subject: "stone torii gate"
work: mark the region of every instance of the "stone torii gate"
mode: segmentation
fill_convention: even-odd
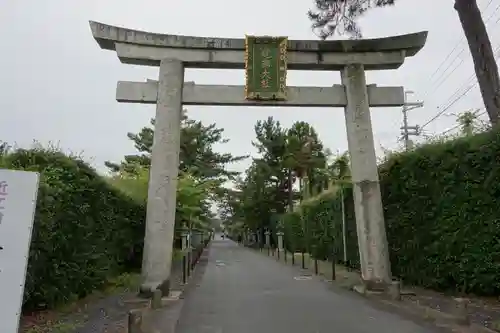
[[[247,100],[245,86],[211,85],[197,85],[192,82],[184,82],[184,68],[201,68],[244,69],[246,61],[246,39],[211,38],[158,34],[122,28],[91,21],[90,25],[93,36],[102,49],[114,51],[122,63],[138,65],[159,66],[159,77],[158,81],[136,82],[119,81],[117,87],[116,98],[119,102],[132,103],[156,104],[154,139],[152,150],[142,273],[141,291],[148,294],[159,288],[164,294],[168,293],[174,232],[176,197],[180,144],[180,119],[183,105],[259,106],[344,107],[348,141],[348,146],[351,157],[355,212],[362,272],[362,278],[370,284],[385,284],[391,282],[391,275],[385,227],[369,107],[395,107],[404,105],[404,87],[378,87],[374,85],[366,85],[365,70],[382,70],[399,68],[407,57],[413,56],[424,46],[427,36],[426,32],[377,39],[324,41],[304,40],[284,40],[286,58],[285,67],[292,70],[302,70],[341,71],[342,84],[329,87],[287,87],[283,90],[287,95],[286,100]]]

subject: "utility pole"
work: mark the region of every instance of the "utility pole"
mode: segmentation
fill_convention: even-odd
[[[424,103],[420,101],[414,102],[407,102],[407,95],[415,93],[412,91],[405,91],[404,100],[404,104],[402,109],[403,117],[403,125],[401,128],[402,132],[401,132],[404,142],[405,150],[409,150],[413,147],[413,143],[409,136],[416,136],[420,135],[420,129],[418,125],[412,126],[408,125],[408,118],[407,113],[411,110],[423,107]]]

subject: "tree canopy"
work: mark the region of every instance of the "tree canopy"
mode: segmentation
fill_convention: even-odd
[[[228,192],[219,205],[219,214],[224,221],[227,229],[233,232],[239,232],[245,229],[262,234],[266,229],[275,230],[278,226],[278,217],[296,204],[304,199],[309,195],[316,193],[328,187],[331,179],[327,160],[328,154],[316,131],[310,124],[300,121],[296,122],[289,128],[284,128],[279,121],[270,117],[265,120],[258,121],[255,126],[255,138],[253,142],[258,154],[253,158],[250,166],[243,175],[236,180],[235,189]]]
[[[215,144],[225,144],[228,140],[223,137],[223,129],[216,127],[216,124],[205,125],[201,122],[189,118],[184,110],[181,125],[180,171],[189,172],[192,176],[203,179],[217,179],[224,181],[234,178],[238,173],[225,169],[230,164],[244,159],[248,156],[233,156],[227,153],[219,153],[214,150]],[[151,119],[151,126],[142,128],[139,133],[127,133],[128,138],[134,142],[134,146],[138,150],[139,154],[125,156],[123,161],[119,163],[106,162],[106,166],[113,172],[124,170],[128,172],[134,172],[134,168],[137,166],[149,167],[151,161],[150,157],[153,143],[154,125],[154,119]]]
[[[226,153],[220,153],[214,150],[216,144],[225,144],[228,140],[223,137],[223,129],[217,128],[215,124],[205,125],[201,122],[189,118],[184,110],[181,126],[181,140],[179,176],[177,195],[176,228],[178,229],[185,224],[199,228],[213,226],[212,221],[215,217],[211,210],[212,204],[224,196],[227,190],[221,186],[227,181],[236,177],[238,173],[227,169],[228,165],[246,158],[246,156],[236,156]],[[148,182],[154,131],[154,119],[151,119],[151,127],[143,127],[139,133],[127,133],[128,138],[134,142],[135,147],[139,153],[134,155],[126,155],[121,163],[105,162],[113,174],[110,181],[134,198],[143,201],[147,199]]]

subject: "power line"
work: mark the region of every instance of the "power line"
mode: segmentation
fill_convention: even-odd
[[[447,73],[448,69],[450,69],[454,63],[456,59],[457,59],[465,52],[465,48],[463,46],[462,48],[458,54],[452,59],[447,67],[443,70],[441,74],[435,81],[436,82],[441,82],[431,90],[434,91],[436,89],[445,82],[448,77],[455,72],[457,68],[461,66],[465,60],[465,58],[460,58],[461,61],[457,64],[453,70]]]
[[[437,79],[439,80],[446,72],[452,65],[454,61],[458,58],[464,53],[466,49],[465,45],[463,45],[460,51],[453,59],[450,63],[450,65],[443,71],[441,76]],[[485,21],[486,25],[495,15],[499,10],[500,8],[500,4],[499,4],[488,17]],[[443,82],[447,80],[445,79],[450,76],[465,60],[465,58],[460,58],[461,60],[457,66],[445,77]],[[500,20],[500,16],[499,19],[495,22],[491,28],[493,28]],[[490,1],[485,9],[485,10],[491,5],[492,1]],[[465,37],[462,37],[462,42],[465,41]]]
[[[463,45],[460,50],[450,62],[450,63],[439,76],[435,81],[436,82],[441,81],[437,86],[430,84],[428,90],[424,93],[425,97],[428,97],[428,94],[432,91],[434,91],[444,83],[449,77],[452,74],[462,65],[466,58],[460,58],[461,60],[453,69],[453,70],[446,75],[447,71],[451,68],[456,59],[458,59],[465,51],[465,45]],[[465,37],[462,37],[449,54],[445,58],[442,62],[430,77],[429,81],[431,81],[455,51],[465,41]],[[495,14],[500,8],[500,3],[493,11],[485,21],[486,24],[492,19]],[[491,5],[493,0],[490,0],[486,6],[484,10],[485,10]],[[494,26],[500,22],[500,16],[494,24]]]
[[[435,91],[445,82],[446,82],[449,77],[465,62],[465,58],[461,58],[460,62],[454,67],[452,71],[448,72],[446,76],[442,77],[441,75],[442,80],[436,85],[438,86],[434,86],[433,91]],[[450,61],[450,66],[447,67],[443,73],[443,74],[452,66],[453,62],[456,58],[451,62]],[[465,49],[464,47],[459,54],[458,53],[457,57],[463,53],[464,53]]]
[[[439,70],[446,62],[451,56],[453,53],[460,45],[464,38],[465,37],[462,37],[452,50],[438,66],[431,76],[429,80],[430,82],[438,72]]]
[[[431,76],[429,80],[432,80],[434,76],[439,70],[446,62],[457,48],[465,41],[465,37],[463,36],[462,36],[452,49],[445,58],[436,69]],[[488,9],[488,8],[492,3],[493,0],[490,0],[486,6],[484,10]]]
[[[436,75],[439,70],[446,62],[451,56],[456,49],[464,43],[466,39],[464,35],[455,45],[445,58],[440,64],[431,76],[429,80],[433,80],[431,79]],[[490,0],[487,4],[484,9],[485,12],[489,7],[492,4],[493,0]],[[487,22],[492,18],[493,14],[497,11],[499,7],[497,7],[486,21]],[[458,53],[460,54],[459,55],[463,52],[464,48],[464,46],[462,46],[462,51]],[[456,57],[451,61],[453,62],[456,58]]]
[[[451,95],[450,96],[447,101],[442,104],[444,105],[449,103],[456,95],[460,93],[460,91],[464,89],[470,84],[476,85],[478,84],[477,80],[474,84],[473,82],[476,77],[475,73],[472,73],[459,88],[455,90],[455,92]],[[500,43],[495,49],[494,51],[495,57],[496,60],[500,58]]]
[[[452,106],[467,94],[475,85],[471,85],[467,90],[460,95],[454,100],[445,108],[443,109],[437,114],[423,125],[422,124],[421,129],[428,125],[434,121],[438,118]]]
[[[462,88],[468,84],[469,84],[474,80],[475,74],[472,74],[460,88],[456,90],[444,104],[448,103],[451,99],[452,100],[449,104],[435,115],[434,117],[429,120],[423,125],[422,124],[421,129],[428,125],[437,119],[452,106],[469,93],[478,83],[477,81],[473,84],[472,84],[464,91],[460,94],[453,100],[452,101],[453,98]],[[495,50],[494,52],[497,53],[496,58],[496,59],[500,58],[500,45],[498,45]],[[499,7],[500,9],[500,4]]]
[[[466,86],[470,84],[474,81],[475,77],[475,73],[472,73],[468,79],[466,79],[463,85],[457,89],[450,96],[443,104],[444,105],[448,104],[457,94],[459,94],[462,89],[466,89]],[[450,76],[455,72],[465,60],[466,59],[462,59],[452,71],[448,73],[444,79],[435,87],[431,90],[436,91],[449,77]],[[500,58],[500,43],[496,48],[494,52],[497,59]],[[500,8],[500,3],[496,8],[494,12],[498,11]],[[499,23],[500,23],[500,16],[497,21],[496,20],[495,25]],[[464,97],[470,90],[469,88],[462,97]],[[488,20],[492,18],[493,14],[491,14]],[[466,49],[462,49],[463,52]]]
[[[462,126],[462,124],[458,124],[454,126],[453,127],[446,130],[436,135],[443,135],[448,133],[456,129],[461,126]],[[480,110],[477,111],[476,111],[474,115],[476,119],[477,118],[480,116],[485,114],[487,112],[485,111],[479,114],[476,113]]]
[[[459,126],[460,128],[460,124],[458,124],[454,126],[453,127],[438,134],[436,135],[443,135],[448,133],[458,128]]]

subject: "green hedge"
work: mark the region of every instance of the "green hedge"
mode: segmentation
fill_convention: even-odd
[[[99,287],[111,277],[126,271],[131,271],[140,266],[140,262],[144,232],[145,209],[143,205],[132,200],[110,185],[89,166],[79,159],[68,157],[59,152],[38,149],[26,150],[20,149],[3,157],[0,167],[40,172],[41,176],[35,220],[25,290],[24,309],[33,309],[49,307],[84,296]]]
[[[500,295],[500,133],[496,130],[469,138],[465,138],[443,143],[427,145],[414,151],[393,156],[379,168],[383,200],[393,274],[408,283],[445,291],[465,292],[487,295]],[[302,217],[311,231],[312,242],[309,251],[314,252],[314,244],[317,249],[315,254],[320,257],[326,256],[328,249],[335,249],[338,259],[342,258],[342,232],[340,208],[340,200],[335,193],[329,193],[304,204],[298,212],[284,216],[285,229],[288,237],[287,246],[291,247],[302,242],[300,223]],[[348,257],[352,264],[359,265],[352,199],[352,191],[347,189],[345,203],[347,208],[348,240]],[[334,239],[329,238],[325,235],[333,235]]]
[[[342,235],[341,197],[337,191],[328,191],[310,200],[305,201],[295,212],[286,214],[282,217],[285,236],[285,245],[289,251],[300,252],[302,251],[310,253],[315,257],[319,259],[331,259],[333,256],[337,262],[343,262],[344,255]],[[359,257],[352,196],[352,190],[349,186],[344,189],[344,198],[346,215],[347,255],[348,261],[346,264],[354,268],[359,267]]]

